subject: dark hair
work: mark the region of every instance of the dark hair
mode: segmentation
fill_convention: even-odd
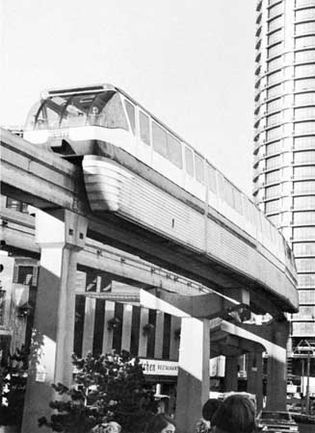
[[[240,395],[233,395],[226,398],[216,412],[212,419],[212,424],[216,426],[217,432],[222,431],[228,433],[251,433],[256,432],[255,410],[254,406],[248,397]]]
[[[202,417],[206,420],[211,422],[212,418],[214,414],[217,410],[221,404],[221,402],[217,399],[211,398],[207,400],[207,402],[203,405],[202,410]]]
[[[168,424],[172,424],[176,427],[175,421],[167,415],[163,413],[159,413],[159,414],[153,416],[148,423],[146,431],[149,433],[160,433]]]

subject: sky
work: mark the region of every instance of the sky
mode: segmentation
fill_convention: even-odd
[[[235,185],[250,196],[252,189],[252,170],[254,89],[255,1],[251,0],[150,0],[0,0],[0,125],[15,126],[23,125],[30,107],[39,99],[41,91],[49,88],[106,83],[114,84],[124,90],[197,149],[228,177]]]

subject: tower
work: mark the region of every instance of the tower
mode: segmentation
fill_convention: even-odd
[[[255,125],[254,152],[254,196],[256,202],[269,218],[282,232],[291,245],[296,259],[300,308],[299,313],[292,316],[292,354],[301,341],[307,341],[315,349],[315,0],[258,0],[256,10]]]

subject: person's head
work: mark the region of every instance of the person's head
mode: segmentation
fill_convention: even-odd
[[[121,425],[114,421],[111,421],[107,424],[106,433],[120,433],[121,431]]]
[[[231,395],[224,400],[212,418],[212,423],[215,427],[215,433],[252,433],[256,432],[255,407],[249,399],[248,397],[240,395]]]
[[[206,420],[211,422],[213,416],[219,407],[221,403],[218,399],[211,398],[203,405],[202,410],[202,417]]]
[[[174,433],[175,431],[176,426],[174,420],[165,414],[164,413],[160,413],[158,414],[153,416],[149,422],[148,424],[147,431],[149,433]]]

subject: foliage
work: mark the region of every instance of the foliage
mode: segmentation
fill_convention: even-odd
[[[69,389],[60,383],[52,386],[63,399],[51,402],[49,406],[57,411],[51,417],[49,421],[44,417],[39,419],[39,426],[45,425],[58,432],[66,432],[85,433],[95,426],[111,421],[117,421],[122,427],[124,432],[141,432],[149,417],[157,411],[157,406],[151,389],[147,389],[143,373],[143,369],[137,358],[131,359],[128,352],[123,351],[121,355],[111,354],[93,356],[90,352],[83,360],[73,355],[73,360],[75,375],[75,385]]]
[[[9,359],[4,360],[0,368],[0,396],[1,400],[0,411],[1,424],[5,424],[21,426],[23,414],[24,400],[27,380],[28,360],[28,354],[24,347],[17,349],[15,353],[7,358]]]

